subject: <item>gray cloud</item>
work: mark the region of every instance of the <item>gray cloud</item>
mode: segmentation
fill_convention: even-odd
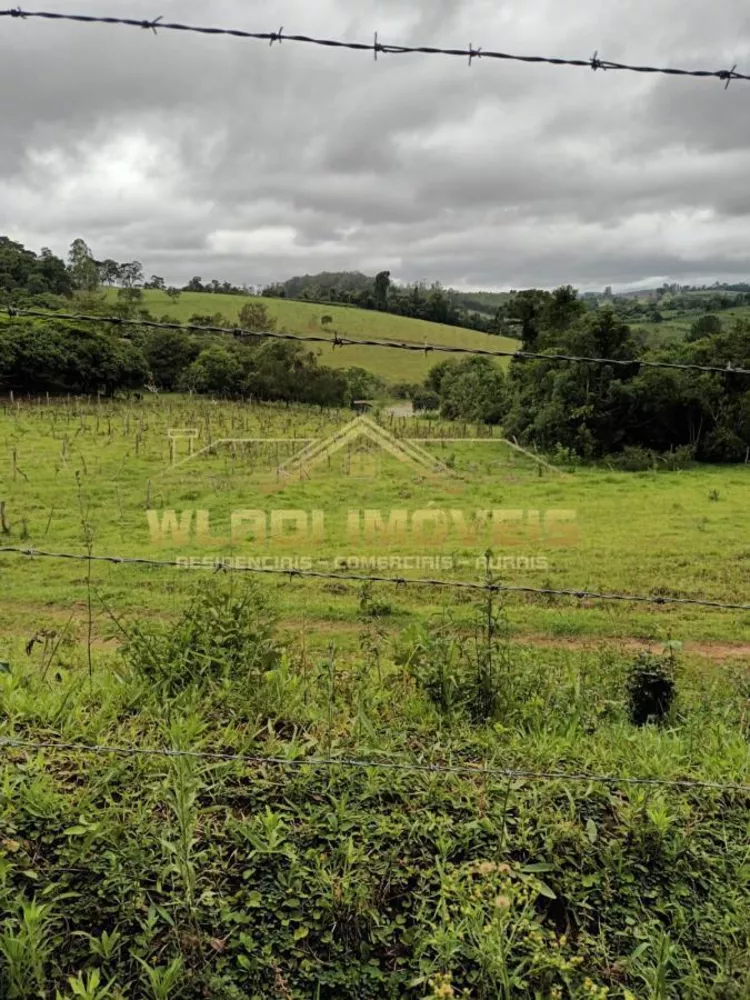
[[[74,236],[83,235],[99,256],[142,259],[146,268],[179,283],[195,274],[261,283],[304,271],[389,268],[398,279],[439,279],[447,284],[501,288],[566,282],[591,287],[650,279],[697,280],[750,275],[750,248],[746,250],[750,165],[749,84],[660,77],[478,61],[472,67],[449,57],[382,56],[252,42],[109,27],[3,21],[0,25],[0,89],[5,96],[0,125],[0,229],[15,238],[63,253]],[[337,0],[240,3],[187,1],[165,11],[165,18],[269,30],[276,28],[338,37],[427,44],[494,47],[519,53],[601,58],[694,67],[750,69],[750,11],[738,0],[708,6],[701,0],[630,0],[614,8],[587,0],[569,0],[563,13],[555,0],[384,0],[353,5]],[[152,16],[151,3],[128,0],[127,15]],[[91,0],[76,9],[107,13],[107,3]],[[64,0],[49,0],[52,9],[67,10]]]

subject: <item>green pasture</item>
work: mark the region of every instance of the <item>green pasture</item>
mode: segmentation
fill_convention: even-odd
[[[10,529],[3,542],[82,553],[90,541],[94,553],[172,559],[265,559],[268,567],[306,566],[329,571],[348,563],[352,572],[483,580],[489,550],[493,577],[504,584],[746,602],[750,587],[750,542],[745,513],[750,467],[697,467],[677,472],[628,473],[599,468],[550,468],[481,428],[394,416],[384,409],[376,418],[395,441],[411,442],[441,465],[434,474],[359,434],[310,469],[288,464],[300,450],[341,431],[356,414],[278,405],[256,406],[169,395],[122,403],[71,400],[6,402],[0,415],[2,494]],[[509,595],[503,599],[514,631],[551,637],[606,636],[647,640],[748,641],[749,613],[696,608]],[[2,559],[5,593],[0,622],[7,641],[38,623],[41,628],[87,600],[85,566],[9,556]],[[96,565],[92,571],[120,610],[166,615],[195,573]],[[348,623],[357,616],[356,584],[345,584],[340,595],[320,582],[282,579],[268,582],[278,589],[283,609],[297,629],[305,620]],[[390,596],[402,616],[397,626],[457,601],[451,591],[401,589]],[[499,527],[486,531],[476,525],[482,511],[498,511]],[[186,517],[190,520],[183,538],[168,527],[171,517],[177,530]],[[300,511],[299,519],[272,512]],[[355,511],[359,530],[348,528]],[[97,622],[108,618],[99,605]]]
[[[243,305],[250,301],[262,302],[276,321],[278,329],[300,334],[334,337],[334,333],[354,339],[380,339],[459,346],[498,351],[518,349],[518,341],[454,327],[372,311],[340,306],[318,305],[272,298],[253,299],[249,297],[204,293],[183,292],[175,303],[163,291],[146,290],[142,304],[157,317],[165,316],[184,322],[196,314],[207,316],[219,313],[232,323],[236,320]],[[443,355],[401,351],[372,347],[333,347],[311,344],[323,364],[341,368],[356,366],[369,370],[390,382],[404,381],[419,382]],[[323,316],[331,316],[332,323],[322,323]],[[113,300],[117,292],[111,291],[107,293]]]

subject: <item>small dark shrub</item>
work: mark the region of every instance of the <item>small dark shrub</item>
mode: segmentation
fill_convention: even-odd
[[[628,446],[619,454],[612,456],[611,463],[617,469],[630,472],[647,471],[654,468],[655,462],[655,458],[654,453],[649,450],[636,446]]]
[[[676,694],[674,657],[662,658],[643,653],[631,666],[628,674],[627,687],[629,718],[634,725],[641,726],[653,721],[658,723],[664,720],[669,712]]]
[[[689,467],[695,462],[695,447],[688,445],[683,445],[664,455],[661,459],[664,469],[668,471],[678,471]]]
[[[412,396],[413,407],[417,411],[435,411],[439,409],[440,403],[440,398],[436,392],[428,389],[421,389]]]

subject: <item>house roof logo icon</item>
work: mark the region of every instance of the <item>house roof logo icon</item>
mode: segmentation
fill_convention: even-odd
[[[277,464],[274,470],[266,472],[263,478],[275,484],[275,489],[282,488],[290,482],[308,479],[311,471],[346,450],[350,458],[353,453],[367,449],[367,457],[371,457],[377,449],[409,467],[422,478],[445,476],[453,478],[454,474],[450,468],[412,440],[398,438],[368,416],[360,415],[339,428],[326,438],[288,439],[288,443],[304,445],[289,458]],[[174,470],[196,462],[202,455],[217,454],[220,448],[241,445],[282,445],[287,439],[269,438],[220,438],[198,449],[192,447],[199,434],[198,429],[169,429],[171,463],[169,469]],[[183,458],[177,457],[177,443],[183,439],[187,440],[190,452]],[[351,478],[369,478],[353,474]]]
[[[354,419],[325,439],[310,442],[277,469],[281,478],[306,477],[315,467],[328,462],[335,455],[364,441],[373,444],[398,461],[409,466],[421,476],[452,475],[451,470],[422,447],[409,440],[399,439],[365,414]]]

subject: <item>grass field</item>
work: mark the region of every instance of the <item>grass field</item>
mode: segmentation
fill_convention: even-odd
[[[183,292],[175,304],[162,292],[150,290],[144,292],[144,306],[157,316],[166,315],[185,323],[193,314],[210,315],[220,313],[233,323],[246,301],[261,301],[282,330],[295,333],[334,336],[334,331],[343,337],[386,339],[424,343],[442,344],[498,350],[517,350],[519,345],[515,340],[408,318],[346,307],[324,306],[272,298],[254,299],[238,296]],[[358,366],[369,370],[390,382],[404,381],[419,382],[444,355],[400,352],[381,348],[331,347],[311,344],[310,348],[315,350],[323,364],[341,368]],[[331,316],[333,321],[330,325],[321,325],[322,316]]]
[[[682,341],[690,330],[694,322],[706,313],[705,309],[698,307],[691,313],[678,312],[667,310],[663,312],[664,319],[661,323],[635,322],[631,324],[634,329],[640,329],[648,333],[650,345],[657,346]],[[734,320],[750,321],[750,306],[740,306],[722,310],[715,313],[720,319],[724,328],[729,329]]]
[[[513,780],[481,770],[468,774],[260,765],[199,758],[130,756],[6,748],[0,797],[0,954],[6,996],[237,998],[619,998],[747,997],[750,922],[746,792],[619,785],[610,782]],[[241,574],[69,562],[0,554],[0,737],[58,742],[211,750],[268,757],[476,762],[529,771],[748,781],[750,612],[522,595],[499,598],[448,589],[270,575],[246,591]],[[354,414],[173,396],[128,403],[29,399],[0,409],[0,492],[8,523],[1,545],[161,559],[265,559],[269,568],[300,566],[331,572],[348,560],[353,572],[483,581],[490,548],[492,579],[507,584],[747,601],[750,590],[750,540],[745,525],[750,466],[632,474],[592,468],[550,470],[479,428],[376,414],[390,445],[357,436],[313,467],[288,465],[305,442],[340,434]],[[676,660],[677,699],[664,725],[634,726],[628,716],[627,676],[639,652]],[[421,471],[400,448],[411,440],[442,467]],[[406,512],[405,534],[386,534],[394,510]],[[477,511],[493,511],[488,535],[475,520]]]

